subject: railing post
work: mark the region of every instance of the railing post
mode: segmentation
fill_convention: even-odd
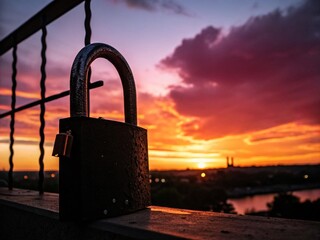
[[[43,194],[44,190],[43,191],[44,175],[44,165],[43,160],[45,152],[44,149],[44,145],[45,137],[44,133],[45,123],[45,100],[44,102],[46,89],[45,83],[46,79],[46,49],[47,47],[46,42],[46,38],[47,34],[45,16],[43,16],[42,34],[41,39],[41,43],[42,47],[41,52],[41,68],[40,66],[41,74],[41,78],[40,82],[41,92],[40,114],[40,127],[39,131],[40,139],[39,146],[40,150],[39,163],[39,180],[38,182],[39,194]]]
[[[10,166],[8,174],[8,184],[9,190],[13,190],[13,168],[14,166],[13,161],[14,151],[13,147],[14,143],[15,117],[15,112],[14,112],[16,101],[16,89],[17,83],[16,79],[17,71],[17,46],[16,43],[13,47],[12,54],[13,58],[12,67],[12,86],[11,103],[11,107],[12,113],[11,111],[10,131],[10,143],[9,150],[10,148],[9,164]]]

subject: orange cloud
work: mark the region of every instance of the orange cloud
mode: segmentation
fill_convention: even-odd
[[[38,93],[27,92],[21,91],[16,91],[16,96],[30,99],[35,99],[39,98],[40,94]],[[1,88],[0,89],[0,94],[6,96],[11,96],[12,93],[11,89]]]

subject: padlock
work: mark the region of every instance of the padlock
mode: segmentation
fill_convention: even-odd
[[[61,133],[57,134],[55,140],[53,149],[52,156],[58,157],[62,157],[63,156],[69,158],[71,153],[71,148],[73,140],[73,135],[72,137],[71,132],[70,130],[65,133]]]
[[[137,126],[136,93],[134,79],[130,67],[124,58],[117,50],[110,46],[102,43],[96,43],[85,46],[77,55],[72,66],[70,78],[70,109],[71,117],[59,120],[59,133],[65,133],[71,130],[73,139],[70,158],[61,155],[59,161],[59,215],[61,220],[87,221],[126,214],[145,208],[150,205],[150,192],[148,158],[147,130]],[[123,87],[125,122],[121,122],[89,117],[88,86],[88,72],[90,65],[97,58],[105,58],[113,64],[119,73]]]

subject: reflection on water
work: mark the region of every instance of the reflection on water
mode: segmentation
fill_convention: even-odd
[[[265,205],[269,202],[272,202],[274,197],[277,194],[273,193],[271,194],[267,194],[251,196],[246,197],[237,199],[229,199],[228,202],[232,204],[238,214],[245,214],[245,212],[252,211],[252,210],[259,211],[267,210],[267,206]],[[294,191],[293,194],[294,195],[300,198],[300,201],[304,201],[308,199],[312,201],[317,199],[320,198],[320,189],[311,189],[309,190],[304,190]]]

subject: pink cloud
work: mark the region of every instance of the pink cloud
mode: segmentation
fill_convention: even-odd
[[[320,26],[319,17],[320,5],[318,1],[311,0],[296,8],[291,8],[286,12],[275,11],[263,16],[254,17],[248,20],[244,25],[232,28],[228,35],[223,36],[220,29],[210,26],[205,28],[192,39],[184,39],[171,55],[161,61],[162,67],[177,70],[186,86],[175,85],[171,87],[170,94],[176,105],[177,112],[187,116],[195,117],[195,121],[183,126],[185,133],[200,138],[207,139],[259,130],[291,122],[297,122],[313,124],[320,124],[320,70],[319,66],[320,58]]]
[[[22,48],[18,50],[20,54],[18,56],[16,81],[17,79],[16,96],[17,96],[16,107],[24,105],[39,99],[40,97],[40,80],[41,76],[40,69],[40,59]],[[46,96],[59,93],[64,90],[68,90],[70,69],[66,66],[48,59],[49,60],[46,65]],[[12,72],[12,59],[11,55],[6,55],[0,59],[0,70],[1,74],[0,81],[0,99],[1,103],[10,106],[11,102]],[[26,52],[26,56],[21,55]],[[30,61],[31,58],[35,61]]]

